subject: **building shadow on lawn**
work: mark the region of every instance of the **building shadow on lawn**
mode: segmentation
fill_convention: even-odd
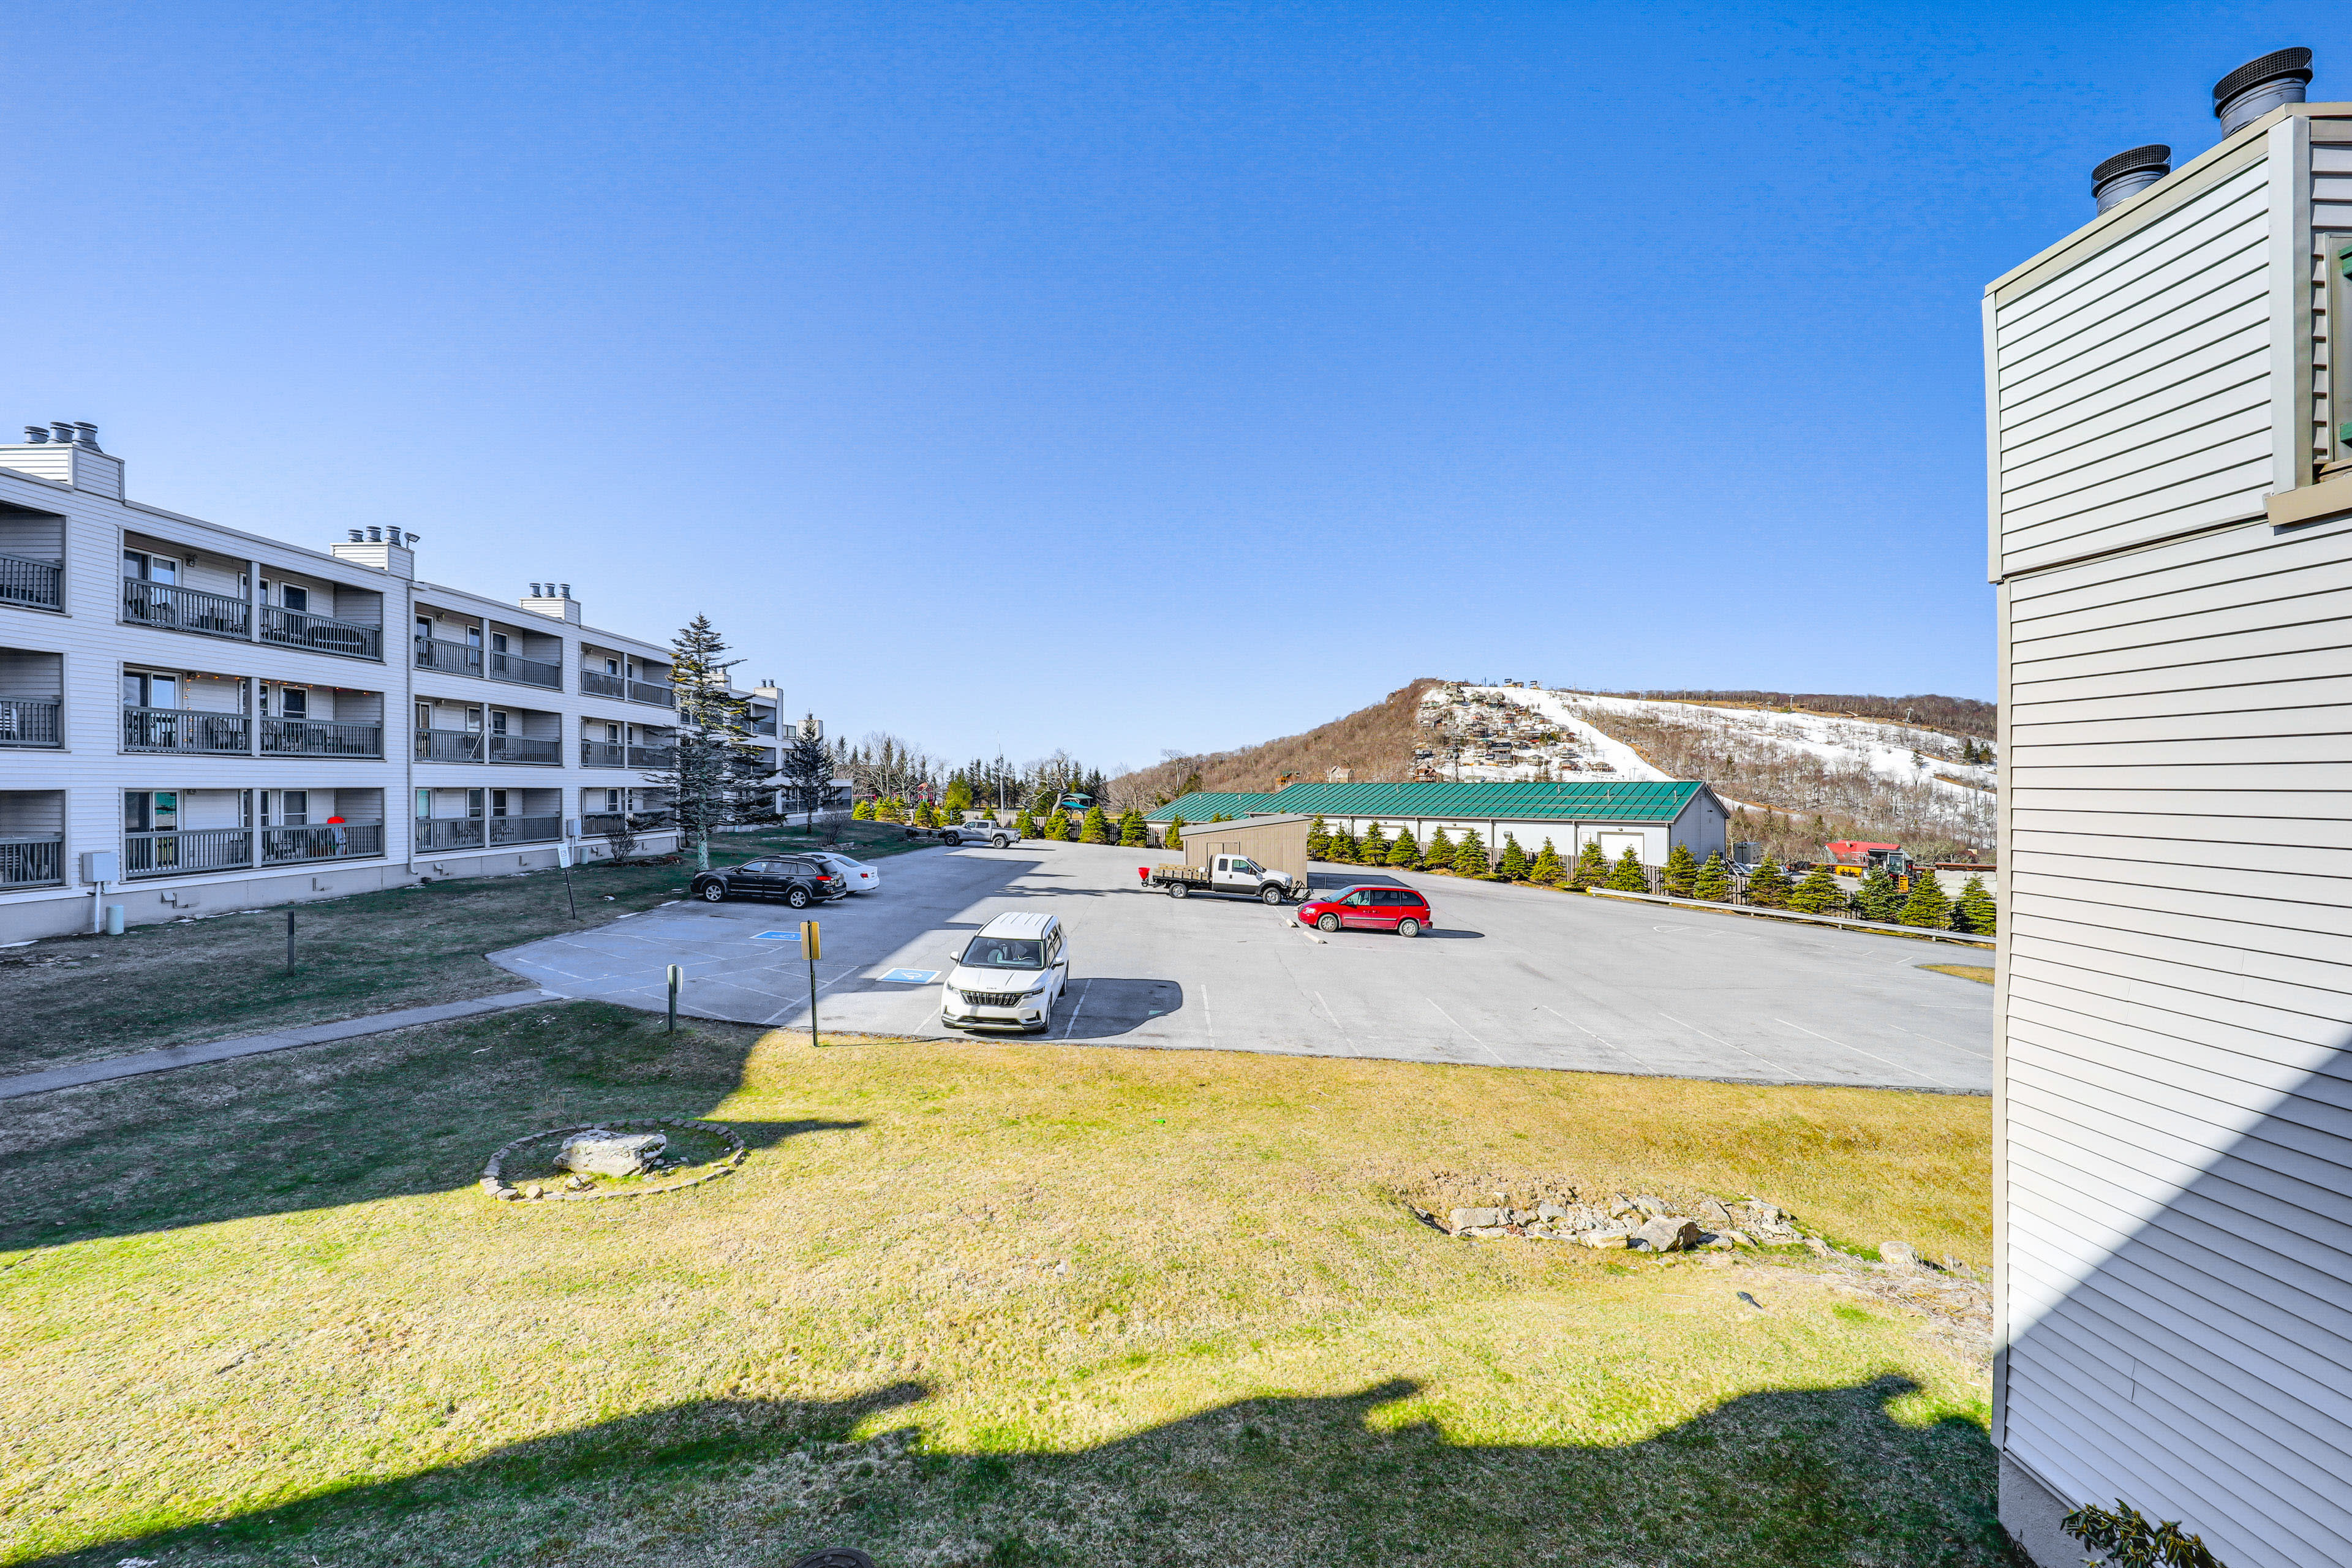
[[[718,1024],[665,1033],[661,1016],[597,1003],[558,1003],[453,1024],[82,1087],[10,1102],[12,1180],[0,1192],[0,1249],[42,1246],[467,1188],[495,1148],[536,1130],[603,1119],[700,1118],[740,1087],[745,1059],[762,1029]],[[862,1121],[729,1120],[727,1123],[755,1151],[793,1138],[858,1128]],[[613,1203],[675,1201],[654,1195]]]
[[[940,1451],[913,1425],[856,1439],[853,1429],[930,1392],[904,1383],[844,1401],[697,1401],[549,1437],[399,1480],[335,1489],[228,1519],[135,1536],[40,1562],[47,1568],[96,1568],[134,1555],[177,1563],[390,1564],[627,1561],[785,1564],[819,1547],[858,1545],[882,1563],[1140,1565],[1199,1561],[1270,1564],[1738,1563],[1751,1568],[2020,1564],[1992,1515],[1996,1458],[1981,1426],[1956,1416],[1914,1426],[1891,1417],[1886,1406],[1916,1385],[1884,1375],[1855,1385],[1748,1394],[1650,1438],[1614,1447],[1454,1444],[1412,1407],[1418,1385],[1398,1378],[1336,1397],[1267,1396],[1223,1405],[1088,1449],[1048,1452],[1006,1427],[980,1452]]]

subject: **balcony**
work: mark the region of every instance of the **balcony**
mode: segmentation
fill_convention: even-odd
[[[677,749],[674,746],[654,746],[631,744],[626,747],[627,765],[633,768],[667,771],[676,768]]]
[[[247,754],[252,751],[249,721],[245,714],[175,709],[128,707],[123,709],[123,749],[130,752],[231,754]]]
[[[431,729],[414,731],[415,758],[421,761],[451,763],[478,763],[484,761],[485,737],[480,731]]]
[[[349,657],[381,660],[383,656],[382,627],[266,605],[261,611],[260,640],[270,644]]]
[[[632,679],[626,683],[628,688],[627,696],[629,700],[665,707],[675,707],[675,690],[668,684],[656,684]]]
[[[53,835],[0,835],[0,890],[58,885],[63,882],[62,836]]]
[[[267,866],[341,858],[374,858],[383,854],[384,825],[379,822],[266,827],[258,830],[260,863]]]
[[[590,813],[581,818],[583,837],[605,837],[623,832],[642,833],[656,830],[666,819],[666,814],[659,812],[637,812],[634,813]]]
[[[383,756],[382,728],[380,724],[274,718],[260,720],[260,750],[264,755],[320,756],[376,758]]]
[[[383,826],[378,822],[315,826],[193,829],[125,834],[124,872],[130,879],[193,874],[381,856],[383,852]]]
[[[751,724],[750,732],[754,736],[772,737],[777,734],[777,720],[773,714],[758,717]]]
[[[579,689],[582,695],[602,696],[625,700],[628,694],[628,683],[623,677],[583,668],[579,674]]]
[[[61,702],[52,700],[0,698],[0,747],[61,747]]]
[[[487,655],[488,679],[560,690],[562,686],[561,665],[555,662],[527,658],[519,654],[492,649]]]
[[[523,735],[492,733],[488,739],[488,759],[491,763],[561,766],[562,760],[561,741],[556,739],[544,739]]]
[[[0,602],[49,608],[61,608],[61,567],[58,563],[7,553],[0,553]]]
[[[439,852],[557,840],[562,837],[562,817],[554,816],[535,816],[418,818],[415,822],[415,852]]]
[[[416,668],[432,669],[448,673],[478,677],[483,674],[484,650],[479,647],[439,638],[417,637],[413,639],[415,646],[415,661]]]
[[[626,765],[625,747],[618,742],[583,740],[581,743],[581,765],[584,767],[623,767]]]
[[[242,598],[126,576],[122,581],[122,618],[126,623],[239,640],[249,640],[252,606]]]

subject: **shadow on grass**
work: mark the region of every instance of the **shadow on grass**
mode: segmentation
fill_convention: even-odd
[[[736,1089],[759,1028],[697,1022],[667,1035],[659,1017],[600,1003],[534,1006],[478,1019],[98,1085],[11,1102],[13,1179],[0,1192],[0,1248],[36,1247],[465,1188],[499,1145],[538,1129],[599,1119],[700,1118]],[[857,1128],[862,1121],[729,1121],[753,1150],[801,1136]]]
[[[1066,1564],[1549,1563],[1741,1564],[1748,1568],[1820,1568],[1832,1564],[2021,1564],[1992,1516],[1996,1458],[1981,1427],[1958,1416],[1909,1426],[1885,1408],[1915,1385],[1889,1375],[1854,1385],[1747,1394],[1646,1440],[1611,1447],[1454,1444],[1414,1407],[1417,1385],[1398,1378],[1339,1397],[1261,1397],[1215,1408],[1091,1448],[1050,1453],[1010,1435],[960,1453],[931,1452],[912,1426],[854,1441],[853,1427],[928,1394],[905,1383],[842,1402],[698,1401],[518,1446],[413,1478],[321,1493],[242,1516],[142,1533],[41,1562],[49,1568],[89,1568],[132,1554],[173,1562],[307,1564],[641,1562],[784,1563],[822,1546],[861,1545],[884,1564]]]

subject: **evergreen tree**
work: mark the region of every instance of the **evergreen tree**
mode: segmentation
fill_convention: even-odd
[[[1057,800],[1059,792],[1055,783],[1041,779],[1030,801],[1029,809],[1033,816],[1041,818],[1053,810]]]
[[[1329,836],[1322,816],[1318,814],[1311,817],[1307,827],[1307,851],[1309,860],[1324,860],[1328,858],[1328,851]]]
[[[1056,808],[1050,811],[1046,816],[1042,834],[1043,839],[1057,842],[1066,841],[1069,837],[1069,824],[1066,811]]]
[[[1164,834],[1164,848],[1172,852],[1181,852],[1183,848],[1181,832],[1186,821],[1181,815],[1175,815],[1171,817]]]
[[[805,815],[812,828],[833,792],[833,782],[839,770],[833,753],[819,738],[803,731],[793,729],[782,750],[781,773],[783,794],[793,811]]]
[[[1357,846],[1357,858],[1359,863],[1368,866],[1384,865],[1387,859],[1388,843],[1379,823],[1374,820],[1359,838]]]
[[[943,805],[951,815],[951,820],[961,820],[962,813],[971,808],[974,801],[972,786],[964,774],[960,773],[950,776],[943,798]]]
[[[1671,847],[1662,878],[1662,891],[1668,896],[1690,899],[1699,867],[1698,862],[1686,845],[1677,844]]]
[[[1777,861],[1768,857],[1748,879],[1747,901],[1751,907],[1772,909],[1787,907],[1790,892],[1789,879]]]
[[[1702,865],[1693,880],[1691,897],[1708,901],[1729,902],[1735,887],[1723,853],[1717,850]]]
[[[1491,868],[1486,847],[1481,837],[1475,829],[1467,830],[1455,851],[1454,866],[1456,874],[1467,877],[1484,878],[1489,875]]]
[[[1433,832],[1422,861],[1423,868],[1433,870],[1451,868],[1455,852],[1455,847],[1449,842],[1444,829],[1441,826]]]
[[[853,820],[865,821],[874,820],[874,802],[869,799],[860,799],[854,805],[851,813]]]
[[[1148,833],[1144,817],[1139,809],[1131,808],[1120,818],[1119,846],[1129,847],[1148,847]]]
[[[1994,894],[1984,886],[1980,877],[1971,876],[1955,903],[1953,929],[1978,935],[1991,936],[1997,932],[1997,903]]]
[[[1420,860],[1420,848],[1410,829],[1401,826],[1395,837],[1390,842],[1385,858],[1385,864],[1398,868],[1413,868]]]
[[[1558,853],[1551,839],[1548,837],[1528,868],[1528,879],[1536,884],[1549,887],[1559,887],[1568,875],[1568,865]]]
[[[1084,817],[1079,837],[1080,842],[1091,844],[1106,844],[1109,842],[1108,821],[1099,803],[1089,806]]]
[[[1644,893],[1649,892],[1649,880],[1645,868],[1632,845],[1628,843],[1605,884],[1612,890]]]
[[[1910,872],[1910,889],[1895,917],[1904,925],[1937,930],[1948,929],[1952,910],[1949,900],[1942,890],[1940,879],[1931,867],[1916,866]]]
[[[912,825],[920,827],[932,827],[938,825],[933,806],[928,800],[918,801],[913,816]]]
[[[1024,806],[1016,815],[1013,826],[1013,831],[1016,838],[1026,839],[1037,837],[1037,826],[1030,811]]]
[[[1529,868],[1528,859],[1522,847],[1517,843],[1515,836],[1507,832],[1503,848],[1496,868],[1496,874],[1506,881],[1519,882],[1528,879]]]
[[[732,695],[728,674],[738,661],[721,658],[730,649],[707,616],[698,616],[672,639],[671,680],[677,720],[670,748],[671,766],[647,775],[650,783],[668,795],[665,816],[679,829],[681,847],[692,847],[699,868],[708,870],[711,833],[743,818],[754,773],[765,774],[764,760],[748,757],[751,723],[748,700]]]
[[[1789,896],[1788,906],[1801,912],[1833,915],[1842,911],[1845,904],[1845,897],[1834,876],[1826,864],[1816,864],[1801,881],[1798,883]]]
[[[1856,913],[1863,919],[1879,921],[1894,921],[1903,905],[1903,895],[1892,877],[1882,865],[1868,869],[1853,895],[1852,900]]]
[[[1353,835],[1344,827],[1331,829],[1327,835],[1325,860],[1340,864],[1354,864],[1358,858],[1358,843]]]
[[[1178,789],[1177,797],[1181,798],[1202,792],[1203,786],[1201,773],[1195,770],[1189,773]]]
[[[1574,861],[1568,885],[1573,889],[1580,891],[1601,886],[1608,880],[1610,870],[1603,854],[1596,839],[1587,841]]]

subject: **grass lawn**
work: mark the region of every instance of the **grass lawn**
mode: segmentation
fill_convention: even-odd
[[[1992,965],[1957,963],[1924,963],[1917,967],[1990,985],[1995,983],[1995,971]]]
[[[483,953],[559,932],[587,928],[682,896],[692,869],[690,858],[676,867],[614,867],[599,861],[573,872],[580,918],[571,916],[562,872],[552,870],[452,880],[297,905],[298,960],[291,975],[285,969],[285,908],[134,928],[120,938],[76,936],[0,952],[0,1076],[136,1051],[513,991],[528,983],[486,962]],[[723,836],[713,843],[713,865],[736,864],[757,854],[811,843],[801,831]],[[895,826],[850,823],[846,853],[867,860],[914,847]]]
[[[823,1544],[862,1544],[887,1566],[1171,1563],[1955,1564],[2011,1563],[1993,1521],[1986,1369],[1941,1349],[1905,1312],[1835,1295],[1800,1257],[1720,1267],[1520,1240],[1453,1240],[1417,1221],[1400,1196],[1460,1184],[1765,1196],[1832,1237],[1988,1259],[1990,1121],[1984,1100],[1331,1059],[1003,1044],[845,1040],[819,1052],[789,1036],[569,1003],[11,1102],[11,1179],[0,1202],[0,1562],[289,1564],[783,1564]],[[736,1175],[667,1197],[560,1205],[496,1205],[471,1184],[490,1149],[529,1130],[587,1119],[710,1115],[740,1131],[752,1152]]]

